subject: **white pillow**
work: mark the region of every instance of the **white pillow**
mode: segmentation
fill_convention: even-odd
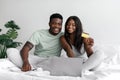
[[[114,64],[118,63],[118,62],[120,59],[120,46],[116,45],[101,45],[101,49],[104,51],[105,55],[105,57],[104,62],[110,64]],[[118,61],[118,59],[119,59],[119,60]]]
[[[22,67],[23,62],[21,58],[19,50],[18,50],[15,48],[8,48],[7,51],[7,55],[10,61],[16,65],[16,66],[21,67]]]

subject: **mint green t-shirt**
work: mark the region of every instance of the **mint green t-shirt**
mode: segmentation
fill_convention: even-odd
[[[62,34],[63,36],[63,33],[61,32],[57,35],[53,35],[49,33],[49,30],[40,30],[35,32],[34,32],[28,41],[32,43],[34,46],[35,44],[35,50],[34,54],[41,57],[49,57],[56,56],[60,56],[62,47],[61,48],[60,40],[61,39],[59,39]]]

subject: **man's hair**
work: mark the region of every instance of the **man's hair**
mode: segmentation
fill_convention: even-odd
[[[62,20],[63,20],[63,19],[62,15],[58,13],[55,13],[51,15],[50,18],[50,23],[53,18],[58,18]]]

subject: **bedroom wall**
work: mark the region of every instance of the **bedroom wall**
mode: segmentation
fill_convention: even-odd
[[[48,24],[49,18],[50,15],[57,12],[62,14],[64,18],[64,22],[65,22],[68,17],[72,15],[74,15],[79,16],[83,24],[84,31],[90,33],[91,37],[93,37],[95,41],[95,43],[100,44],[120,44],[120,36],[119,38],[120,30],[120,4],[120,0],[0,0],[0,28],[3,28],[4,24],[8,21],[10,20],[14,20],[21,28],[20,32],[19,30],[19,35],[17,41],[22,41],[23,43],[24,44],[27,39],[28,41],[28,39],[33,32],[39,29],[45,29],[49,28]],[[7,30],[4,30],[1,32],[5,32]],[[63,26],[63,30],[64,32],[64,28]],[[63,22],[63,25],[64,27],[64,23]]]

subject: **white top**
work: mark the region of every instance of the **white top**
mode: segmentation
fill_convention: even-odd
[[[74,48],[76,47],[72,45],[72,49],[74,53],[74,56],[77,58],[83,58],[85,62],[88,58],[87,55],[87,53],[85,52],[84,45],[82,45],[81,50],[79,53],[76,48]],[[80,54],[80,52],[81,52],[81,53]]]

